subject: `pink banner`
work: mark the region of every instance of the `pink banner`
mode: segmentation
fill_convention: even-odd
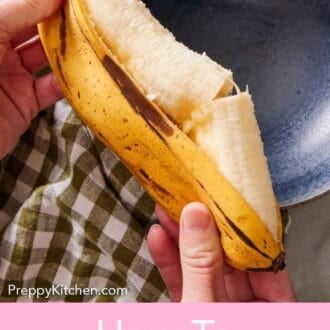
[[[0,329],[7,330],[21,330],[25,329],[38,330],[175,330],[281,330],[315,330],[329,329],[328,317],[330,310],[330,304],[194,304],[68,304],[0,304]]]

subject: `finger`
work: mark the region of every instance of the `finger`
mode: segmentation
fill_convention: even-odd
[[[44,109],[53,104],[57,101],[63,98],[63,95],[57,83],[53,74],[54,73],[51,73],[47,75],[37,79],[34,81],[34,85],[35,93],[38,104],[39,109],[37,110],[41,110]]]
[[[249,273],[249,277],[251,285],[257,299],[266,301],[275,302],[292,302],[296,301],[294,291],[290,281],[288,272],[286,270],[276,274],[269,272]]]
[[[11,45],[15,48],[29,40],[34,37],[38,35],[37,25],[32,27],[30,27],[20,32],[14,36],[11,40]]]
[[[181,269],[179,252],[176,246],[167,233],[160,225],[153,225],[150,229],[147,239],[148,246],[152,257],[159,271],[162,278],[168,289],[171,300],[178,303],[181,299],[182,289],[182,276]]]
[[[1,133],[0,146],[0,160],[14,147],[18,140],[20,136],[25,130],[27,125],[25,118],[21,115],[20,111],[16,111],[16,106],[8,95],[4,90],[5,89],[0,88],[1,111],[0,112],[0,129]],[[12,124],[15,123],[15,125]]]
[[[59,7],[61,0],[50,0],[46,1],[34,0],[2,0],[0,3],[0,43],[5,43],[11,40],[17,34],[25,29],[33,26],[40,22],[44,19],[49,16],[56,11]]]
[[[246,302],[253,301],[255,297],[254,296],[249,280],[247,272],[236,270],[229,266],[227,266],[225,272],[225,280],[227,292],[229,297],[230,301],[235,302]]]
[[[32,43],[24,46],[18,49],[17,50],[17,54],[18,53],[21,59],[23,65],[29,72],[33,74],[44,68],[48,65],[48,60],[41,44],[40,39],[36,40]]]
[[[220,239],[214,222],[207,208],[203,204],[197,203],[192,203],[185,207],[182,213],[180,224],[180,237],[179,242],[183,279],[182,302],[205,302],[228,301],[228,296],[226,290],[224,279],[224,258],[220,243]]]
[[[179,225],[162,209],[157,203],[156,205],[155,210],[158,218],[161,224],[164,229],[170,236],[175,243],[178,244],[179,236]]]

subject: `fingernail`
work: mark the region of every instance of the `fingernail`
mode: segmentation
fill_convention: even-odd
[[[182,218],[183,228],[186,229],[190,230],[190,229],[194,230],[205,229],[210,225],[211,221],[209,213],[205,206],[201,204],[193,204],[195,205],[190,205],[185,208],[182,213]]]
[[[156,227],[156,228],[159,227],[160,227],[160,225],[158,221],[159,220],[152,220],[154,221],[150,221],[150,222],[146,227],[146,232],[147,234]]]

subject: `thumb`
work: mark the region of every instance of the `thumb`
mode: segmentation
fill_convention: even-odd
[[[19,32],[25,29],[33,26],[40,22],[47,17],[54,13],[59,6],[62,0],[15,0],[2,0],[0,3],[0,43],[5,43],[9,41]]]
[[[219,236],[216,226],[206,206],[200,203],[192,203],[185,207],[182,212],[180,226],[180,235],[179,242],[183,281],[182,298],[182,302],[205,302],[228,301],[228,297],[225,285],[223,267],[224,269],[224,258]]]

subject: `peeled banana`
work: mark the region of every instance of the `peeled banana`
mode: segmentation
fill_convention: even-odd
[[[80,117],[106,145],[116,153],[151,195],[177,222],[183,207],[189,202],[198,201],[205,203],[212,213],[221,232],[221,239],[228,263],[240,270],[271,270],[276,272],[284,267],[284,253],[281,218],[274,194],[251,98],[248,92],[237,91],[237,95],[230,95],[234,86],[232,73],[205,56],[197,54],[175,40],[174,36],[157,21],[140,0],[67,0],[59,12],[39,25],[40,36],[50,63],[64,94]]]

